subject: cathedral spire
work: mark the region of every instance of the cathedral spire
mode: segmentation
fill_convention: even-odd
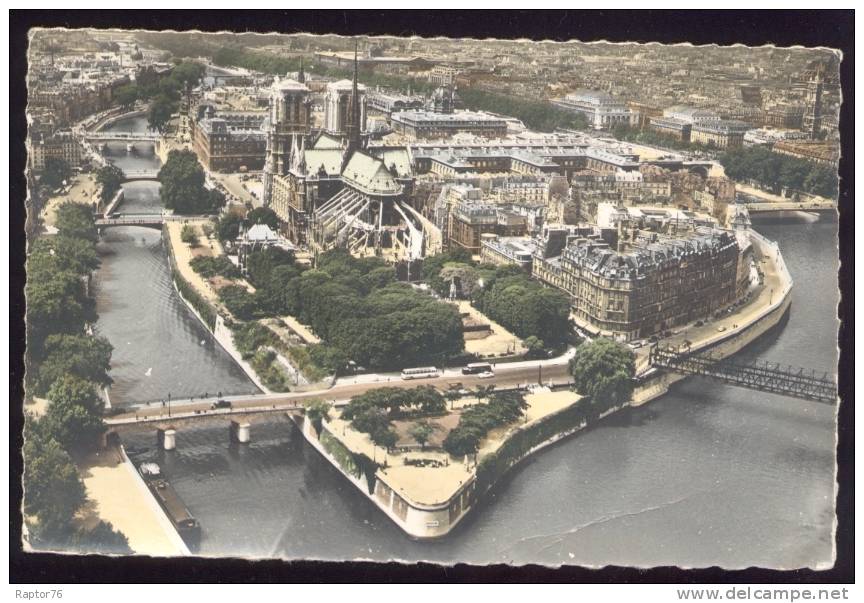
[[[360,130],[361,124],[360,107],[358,91],[358,42],[355,40],[354,65],[354,70],[352,84],[351,104],[350,115],[350,123],[348,127],[348,137],[349,149],[358,149],[360,146]]]
[[[305,83],[305,79],[304,64],[303,58],[301,55],[300,70],[299,68],[298,78],[298,82],[301,83]]]

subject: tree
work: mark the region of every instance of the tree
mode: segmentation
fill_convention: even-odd
[[[306,416],[314,427],[316,434],[320,434],[323,425],[323,421],[329,419],[330,405],[325,401],[318,399],[314,399],[304,403]]]
[[[68,270],[54,269],[38,272],[30,272],[25,287],[25,293],[27,302],[26,321],[28,332],[28,341],[33,347],[35,351],[40,349],[45,336],[52,333],[78,333],[83,332],[85,324],[96,321],[95,304],[86,294],[81,276]]]
[[[132,107],[138,98],[138,87],[134,84],[129,84],[118,87],[115,91],[113,97],[117,104],[126,109],[128,109]]]
[[[433,425],[425,421],[420,421],[413,424],[409,431],[409,432],[412,437],[421,447],[421,449],[425,449],[425,446],[435,429]]]
[[[59,235],[69,237],[83,239],[94,242],[98,239],[98,234],[95,225],[95,220],[91,209],[86,205],[68,201],[59,205],[56,211],[55,218],[55,224]]]
[[[65,375],[54,382],[47,394],[49,405],[44,419],[46,431],[68,450],[86,449],[93,447],[104,429],[102,414],[104,410],[104,402],[99,396],[93,384],[73,375]]]
[[[493,383],[489,385],[479,385],[475,386],[475,392],[479,403],[483,400],[488,398],[492,393],[496,387]]]
[[[42,422],[28,416],[25,421],[25,441],[23,449],[24,463],[23,481],[24,493],[24,511],[38,519],[38,530],[41,535],[55,532],[66,527],[85,500],[86,496],[84,486],[71,459],[60,443],[47,432]]]
[[[394,447],[398,440],[398,436],[392,429],[387,429],[385,430],[377,430],[371,433],[370,437],[375,444],[383,447],[388,451]]]
[[[205,67],[199,63],[190,61],[184,61],[174,67],[171,74],[170,78],[179,89],[184,89],[187,85],[194,86],[199,82],[205,73]]]
[[[526,358],[531,359],[541,358],[546,355],[544,342],[536,336],[530,336],[524,340],[524,344],[527,349],[525,356]]]
[[[570,362],[570,370],[574,378],[574,386],[577,391],[591,398],[592,404],[601,412],[629,401],[633,388],[633,378],[635,374],[635,362],[633,352],[624,345],[605,338],[598,338],[591,342],[579,346]]]
[[[81,276],[85,276],[99,268],[101,262],[94,243],[89,240],[60,234],[50,237],[42,237],[33,242],[27,261],[27,270],[29,275],[33,277],[37,275],[50,278],[51,273],[58,271],[68,271]]]
[[[266,225],[275,231],[279,228],[280,221],[277,215],[272,209],[265,207],[259,207],[253,209],[247,213],[246,220],[249,225],[262,224]]]
[[[214,195],[204,186],[205,178],[204,172],[194,152],[187,150],[172,150],[169,154],[168,159],[158,173],[158,179],[161,183],[160,196],[167,209],[171,209],[180,214],[196,214],[211,213],[218,209],[224,198],[218,195]]]
[[[133,553],[129,545],[128,540],[124,534],[114,528],[111,523],[100,520],[94,527],[88,530],[82,529],[76,533],[71,544],[73,548],[82,552],[91,553],[123,555],[128,555]]]
[[[67,374],[104,386],[111,384],[112,380],[109,376],[112,347],[108,340],[102,337],[92,337],[81,334],[55,334],[47,337],[44,347],[46,355],[39,365],[35,390],[37,394],[42,395],[49,391],[53,384]]]
[[[187,224],[182,227],[181,232],[181,241],[191,247],[198,247],[198,240],[196,231],[194,227],[188,224]]]
[[[239,230],[240,226],[243,222],[243,218],[237,214],[231,213],[225,213],[219,220],[216,228],[217,238],[222,242],[236,240],[239,235]]]
[[[102,167],[97,171],[96,178],[97,183],[102,186],[100,197],[103,203],[106,203],[112,199],[116,192],[120,189],[125,176],[122,170],[112,163]]]
[[[243,286],[239,285],[230,285],[220,289],[218,294],[221,301],[232,315],[241,320],[252,320],[257,317],[260,308],[256,297]]]
[[[449,384],[447,391],[444,394],[445,399],[450,402],[450,408],[452,409],[455,402],[460,399],[463,395],[463,386],[461,383]]]
[[[164,134],[173,115],[177,109],[177,103],[165,94],[160,94],[151,104],[148,113],[148,124],[150,129],[159,131]]]
[[[448,433],[443,442],[444,449],[454,456],[459,456],[476,453],[489,430],[499,426],[510,424],[521,418],[528,407],[524,397],[520,392],[508,391],[493,394],[488,404],[479,404],[468,408],[462,411],[458,425]]]
[[[40,179],[40,184],[47,188],[52,190],[57,188],[70,178],[72,172],[67,161],[54,157],[46,159],[43,173]]]

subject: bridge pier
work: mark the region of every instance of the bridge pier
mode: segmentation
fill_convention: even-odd
[[[231,442],[242,443],[249,443],[251,439],[251,428],[250,423],[247,422],[231,421],[229,428],[229,439]]]
[[[157,444],[166,451],[170,451],[176,449],[176,429],[172,428],[161,429],[163,428],[157,429]]]

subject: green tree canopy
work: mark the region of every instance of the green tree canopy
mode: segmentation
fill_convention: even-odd
[[[99,268],[101,262],[93,242],[86,239],[72,237],[58,234],[50,237],[40,237],[32,244],[27,261],[27,270],[34,278],[38,275],[50,278],[50,274],[57,271],[68,271],[83,276]]]
[[[98,237],[93,213],[90,207],[86,205],[67,201],[58,206],[56,213],[55,225],[60,235],[70,237],[83,239],[95,242]]]
[[[192,247],[198,246],[198,239],[197,234],[195,229],[192,225],[186,224],[181,228],[181,241],[186,244],[190,245]]]
[[[322,426],[324,420],[329,420],[330,416],[330,405],[326,402],[320,399],[314,399],[305,403],[305,415],[313,425],[317,434],[320,434]]]
[[[131,108],[138,98],[138,87],[134,84],[127,84],[116,89],[113,96],[115,102],[121,106],[127,109]]]
[[[496,113],[502,115],[514,116],[530,128],[542,131],[552,131],[558,128],[584,129],[588,127],[587,120],[582,114],[570,111],[557,107],[542,99],[528,99],[506,94],[491,92],[477,88],[461,88],[458,93],[467,108]]]
[[[627,346],[605,338],[597,338],[591,342],[579,346],[570,362],[570,371],[574,378],[574,387],[578,392],[590,397],[593,405],[601,412],[627,402],[632,394],[635,371],[635,362],[633,353]]]
[[[435,426],[426,421],[418,421],[411,426],[409,432],[413,439],[422,447],[423,449],[435,430]]]
[[[104,410],[104,402],[99,396],[93,383],[72,375],[65,375],[55,381],[47,393],[49,404],[44,420],[46,431],[67,449],[87,449],[93,447],[104,429],[102,414]]]
[[[100,520],[92,529],[79,529],[70,539],[69,548],[86,553],[121,555],[129,555],[133,553],[126,536],[114,528],[111,523]]]
[[[514,391],[492,393],[488,403],[471,406],[462,411],[458,425],[448,433],[443,443],[444,449],[452,455],[459,456],[476,453],[479,449],[483,439],[490,430],[500,426],[511,424],[521,418],[528,406],[522,393]]]
[[[162,93],[151,102],[147,115],[149,128],[163,133],[166,131],[172,116],[178,109],[177,101],[173,99],[167,94]]]
[[[279,218],[272,209],[265,207],[259,207],[253,209],[246,214],[246,221],[249,226],[257,224],[264,224],[276,231],[278,230],[280,222]]]
[[[239,229],[244,220],[242,216],[230,212],[223,215],[219,220],[216,228],[217,238],[223,242],[236,240],[239,235]]]
[[[216,212],[224,202],[224,197],[212,193],[204,187],[205,175],[194,152],[187,150],[172,150],[169,154],[168,159],[158,173],[158,179],[161,183],[160,196],[167,209],[171,209],[180,214],[206,214]]]
[[[84,486],[70,457],[61,445],[44,427],[41,422],[29,417],[25,420],[24,466],[23,479],[25,511],[38,519],[38,531],[43,534],[63,529],[70,523],[76,511],[85,501],[86,496]]]
[[[26,312],[29,341],[38,350],[41,346],[42,339],[50,333],[78,333],[83,331],[85,324],[96,321],[95,304],[85,293],[84,284],[80,276],[68,270],[56,270],[48,272],[29,274],[25,287],[27,306]]]
[[[792,157],[776,153],[764,146],[758,145],[725,151],[719,158],[728,177],[740,181],[754,180],[761,186],[778,194],[784,187],[802,191],[832,199],[836,198],[838,190],[838,177],[835,169],[800,158]]]
[[[38,368],[38,377],[36,381],[36,394],[43,395],[59,380],[68,374],[103,386],[111,385],[112,380],[109,376],[112,345],[103,337],[93,337],[81,334],[55,334],[47,337],[44,347],[46,353]]]
[[[96,182],[102,186],[100,197],[103,203],[109,202],[121,187],[124,177],[124,172],[120,168],[113,164],[109,164],[100,168],[96,174]]]
[[[40,179],[40,184],[49,189],[55,189],[62,185],[62,183],[70,178],[72,174],[69,164],[64,160],[54,157],[46,159],[43,173]]]

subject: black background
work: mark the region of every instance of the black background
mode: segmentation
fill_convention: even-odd
[[[10,581],[14,583],[243,582],[552,582],[751,583],[755,582],[846,583],[854,580],[854,216],[854,11],[413,11],[94,11],[14,11],[10,11],[10,467]],[[117,558],[23,553],[21,545],[21,496],[23,393],[25,212],[26,56],[29,27],[79,27],[294,33],[299,32],[437,37],[514,38],[591,41],[596,40],[670,43],[822,46],[842,49],[841,78],[843,97],[840,119],[842,154],[840,162],[840,286],[842,290],[839,383],[842,402],[839,411],[837,529],[837,564],[829,571],[752,569],[728,572],[718,568],[683,570],[673,567],[644,570],[610,567],[595,571],[570,566],[562,568],[458,565],[300,562],[193,559]]]

